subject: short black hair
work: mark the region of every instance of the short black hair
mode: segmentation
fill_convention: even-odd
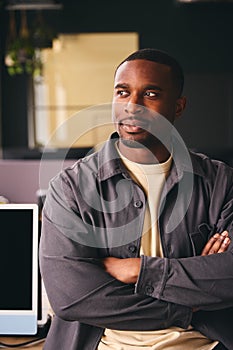
[[[177,61],[177,60],[164,51],[152,48],[144,48],[146,49],[141,49],[132,53],[126,58],[117,66],[116,71],[124,62],[141,59],[151,61],[169,66],[170,68],[171,66],[171,70],[173,77],[174,83],[176,84],[179,96],[182,94],[184,83],[184,77],[183,70],[181,66]]]

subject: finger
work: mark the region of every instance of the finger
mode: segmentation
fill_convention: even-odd
[[[222,242],[221,246],[220,247],[217,252],[218,253],[222,253],[226,251],[227,251],[227,250],[229,246],[231,241],[229,237],[226,237]]]
[[[221,250],[222,249],[226,248],[224,244],[223,247],[222,244],[225,238],[228,237],[228,231],[223,231],[221,234],[217,233],[210,238],[203,250],[201,255],[205,255],[218,253],[218,250],[222,247]],[[224,249],[223,251],[225,251]]]
[[[220,235],[219,233],[215,233],[217,234],[213,235],[207,243],[202,251],[201,255],[208,255],[210,250],[214,244],[217,240],[218,238],[219,240]]]
[[[208,254],[213,254],[217,253],[220,248],[221,247],[223,242],[225,238],[225,236],[221,235],[220,235],[218,239],[215,241],[210,249]]]
[[[230,240],[228,236],[228,232],[226,231],[224,231],[214,243],[210,249],[208,254],[214,254],[223,252],[227,250],[229,244],[228,244]]]

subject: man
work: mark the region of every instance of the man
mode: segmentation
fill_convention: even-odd
[[[187,152],[172,126],[175,120],[180,117],[185,107],[186,99],[182,96],[183,82],[183,73],[178,63],[166,53],[152,49],[144,49],[133,53],[120,64],[116,70],[113,103],[113,117],[117,131],[101,150],[80,160],[51,181],[43,214],[43,229],[40,247],[40,256],[42,275],[55,316],[44,349],[85,350],[124,349],[180,349],[233,349],[233,341],[230,323],[233,313],[233,259],[231,246],[233,218],[233,170],[220,162],[211,160],[205,156]]]

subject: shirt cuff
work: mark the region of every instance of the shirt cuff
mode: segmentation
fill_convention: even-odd
[[[142,294],[158,299],[165,300],[161,298],[167,280],[169,263],[169,259],[165,258],[154,257],[150,257],[142,255],[141,258],[141,265],[139,274],[137,282],[135,286],[135,293]],[[190,325],[193,313],[191,308],[186,306],[170,303],[169,304],[169,314],[172,318],[174,320],[174,324],[178,327],[180,327],[185,329],[189,327]]]
[[[135,293],[142,294],[156,298],[156,299],[160,299],[165,285],[168,273],[168,258],[151,257],[142,255],[141,258],[141,263],[140,270],[137,282],[135,286]]]

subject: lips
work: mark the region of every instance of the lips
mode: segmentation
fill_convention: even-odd
[[[144,131],[144,129],[140,127],[135,125],[121,124],[121,125],[124,130],[125,131],[129,133],[139,133]]]
[[[140,120],[130,119],[126,119],[122,121],[119,124],[126,132],[131,133],[137,133],[144,132],[148,127],[148,123],[144,121]]]

